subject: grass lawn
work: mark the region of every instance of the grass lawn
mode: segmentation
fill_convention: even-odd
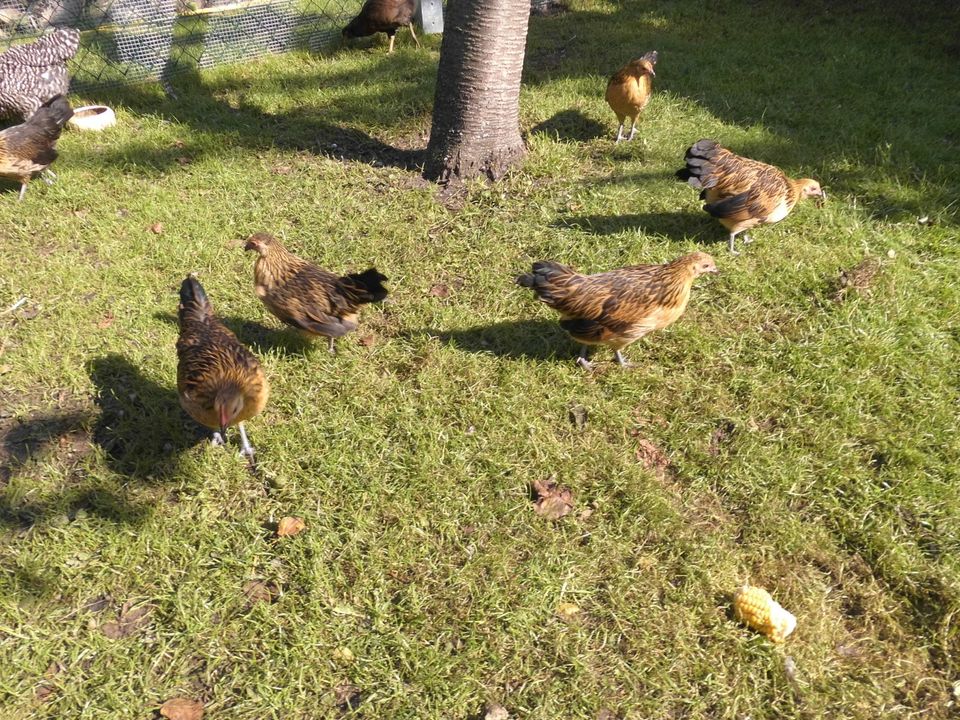
[[[475,719],[489,702],[529,719],[947,718],[957,711],[953,684],[960,679],[960,441],[956,427],[960,405],[960,12],[950,2],[582,1],[566,14],[532,20],[521,103],[530,156],[507,180],[442,197],[416,171],[429,127],[439,38],[418,51],[402,30],[391,58],[382,40],[324,56],[290,54],[180,78],[175,102],[150,84],[73,99],[116,106],[120,125],[100,135],[65,133],[53,188],[36,181],[20,205],[10,184],[0,200],[0,718],[149,719],[164,700],[179,695],[200,699],[210,719]],[[637,368],[622,372],[602,350],[595,374],[583,373],[554,315],[512,280],[536,259],[552,258],[588,271],[670,259],[699,248],[715,254],[722,274],[701,278],[681,321],[627,349]],[[190,271],[197,271],[218,312],[261,359],[273,390],[266,412],[246,425],[261,460],[259,475],[247,471],[232,433],[230,451],[214,448],[178,405],[175,389],[177,288]],[[286,331],[255,298],[245,236],[260,229],[282,236],[290,248],[335,271],[376,266],[391,278],[389,302],[365,310],[360,331],[340,342],[336,358]],[[805,203],[732,258],[721,226],[702,212],[695,191],[672,178],[687,146],[703,136],[822,183],[831,197],[823,209]],[[654,95],[635,142],[614,146],[615,119],[602,98],[607,77],[626,60],[654,47],[660,52]],[[776,646],[731,619],[730,592],[746,579],[766,587],[800,622],[785,646]],[[574,493],[574,511],[554,523],[534,513],[530,484],[551,477]],[[287,515],[303,517],[307,531],[277,539],[274,525]]]

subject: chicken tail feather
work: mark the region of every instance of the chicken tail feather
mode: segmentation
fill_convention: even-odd
[[[180,304],[178,310],[179,319],[182,326],[185,322],[205,322],[213,316],[213,308],[200,282],[194,276],[188,276],[183,282],[180,289]]]
[[[701,139],[687,150],[685,156],[686,167],[676,172],[676,177],[683,181],[687,182],[694,188],[703,189],[711,187],[714,181],[711,177],[714,169],[714,161],[722,148],[716,141],[709,139]]]
[[[374,268],[370,268],[364,272],[343,276],[340,280],[341,287],[348,294],[354,297],[359,304],[378,302],[384,300],[388,294],[388,290],[381,284],[389,279]]]

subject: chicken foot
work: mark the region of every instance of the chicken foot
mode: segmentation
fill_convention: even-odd
[[[248,439],[243,423],[239,423],[238,426],[241,438],[242,450],[242,454],[246,456],[252,465],[254,458],[254,450]]]
[[[616,139],[615,138],[615,143],[619,143],[623,140],[623,136],[622,132],[623,130],[624,124],[625,123],[621,122],[618,128]]]
[[[634,363],[629,361],[624,358],[620,350],[616,350],[614,354],[616,360],[621,367],[625,369],[635,367]]]
[[[335,345],[335,339],[332,337],[328,337],[328,352],[330,355],[337,356],[337,351]]]
[[[418,49],[422,48],[422,47],[414,31],[414,27],[411,21],[408,25],[410,31],[413,39],[417,45]]]
[[[593,371],[593,364],[587,359],[588,351],[588,347],[584,346],[581,351],[575,363],[587,371]]]
[[[219,432],[215,431],[213,434],[210,442],[213,447],[221,446],[225,446],[226,444],[224,437]]]
[[[635,117],[632,122],[631,129],[630,133],[626,140],[629,142],[633,140],[636,134],[636,128],[637,118]]]

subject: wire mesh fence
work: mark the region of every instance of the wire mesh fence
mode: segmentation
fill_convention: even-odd
[[[235,3],[224,0],[0,0],[0,51],[41,36],[54,27],[73,27],[81,32],[80,49],[69,65],[74,91],[157,79],[164,81],[185,70],[208,67],[295,49],[325,50],[339,41],[341,28],[358,12],[363,0],[241,0]]]

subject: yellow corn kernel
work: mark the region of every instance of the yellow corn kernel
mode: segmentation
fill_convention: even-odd
[[[777,603],[765,589],[754,586],[745,585],[734,592],[734,611],[735,617],[753,629],[765,635],[775,642],[782,642],[794,631],[796,624],[796,618]]]

